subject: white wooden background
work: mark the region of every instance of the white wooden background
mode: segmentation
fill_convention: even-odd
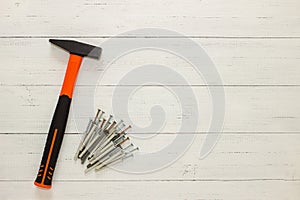
[[[232,200],[249,199],[300,199],[300,29],[299,0],[164,0],[112,0],[30,1],[2,0],[0,4],[0,56],[1,60],[0,85],[1,102],[0,123],[0,199],[176,199],[228,199]],[[196,140],[187,152],[174,164],[157,172],[140,175],[122,173],[107,169],[97,174],[83,175],[83,168],[72,160],[73,155],[79,139],[71,114],[55,177],[53,189],[48,191],[38,189],[33,185],[49,125],[62,81],[68,56],[48,43],[48,38],[75,38],[81,41],[99,44],[111,36],[127,31],[147,27],[164,28],[177,31],[192,38],[195,42],[202,45],[214,62],[223,80],[226,96],[226,118],[224,126],[224,132],[212,153],[203,160],[199,160],[199,147],[206,135],[205,130],[188,134],[197,134]],[[163,145],[165,141],[174,138],[170,130],[166,129],[154,143],[145,141],[138,144],[149,149]],[[105,108],[111,97],[109,93],[115,80],[108,80],[107,85],[101,87],[101,91],[108,94],[98,105]],[[191,78],[192,87],[201,95],[206,86],[197,83],[197,79]],[[147,124],[147,118],[132,110],[132,116]],[[124,65],[142,62],[134,58],[128,58]],[[112,70],[117,74],[129,69],[115,66]],[[183,66],[183,72],[192,77],[193,73]],[[166,66],[174,61],[170,58],[164,60]],[[134,34],[119,39],[135,39]],[[85,87],[84,82],[77,87]],[[144,97],[150,96],[144,93]]]

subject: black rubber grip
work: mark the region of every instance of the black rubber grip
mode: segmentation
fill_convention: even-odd
[[[34,183],[40,187],[47,188],[51,188],[52,181],[55,168],[59,153],[63,139],[67,122],[71,102],[71,98],[65,95],[59,96],[59,99],[54,114],[49,131],[44,149],[42,160],[40,166],[37,177]]]

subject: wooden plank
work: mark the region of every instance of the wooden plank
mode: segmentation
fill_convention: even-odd
[[[0,186],[2,190],[0,194],[1,199],[5,200],[10,199],[19,199],[21,194],[23,199],[64,199],[84,199],[95,200],[100,198],[103,199],[117,200],[124,199],[135,199],[138,197],[146,200],[159,199],[172,199],[176,200],[187,199],[201,199],[205,200],[218,199],[223,200],[227,199],[234,200],[246,199],[265,200],[292,200],[300,194],[299,191],[300,185],[299,181],[287,182],[289,181],[265,181],[243,182],[188,182],[184,181],[168,182],[161,181],[159,182],[102,182],[55,182],[52,190],[47,190],[47,191],[36,188],[31,182],[0,182]]]
[[[33,2],[19,2],[6,0],[1,2],[1,11],[0,26],[3,27],[0,31],[1,36],[60,36],[101,36],[118,34],[122,32],[140,28],[150,27],[163,28],[178,31],[186,35],[193,36],[203,36],[222,37],[226,36],[267,37],[273,36],[278,37],[294,36],[299,37],[300,30],[298,12],[299,4],[299,0],[267,0],[255,1],[243,0],[239,1],[231,0],[226,1],[226,5],[222,0],[201,1],[189,0],[183,4],[181,0],[164,0],[148,1],[130,0],[122,1],[118,0],[108,1],[99,0],[87,1],[74,0],[61,2],[62,1]]]
[[[261,180],[289,180],[291,181],[300,179],[300,163],[299,159],[300,149],[300,134],[246,134],[242,135],[232,134],[226,134],[221,137],[213,150],[206,158],[200,159],[200,149],[207,135],[197,135],[192,145],[184,152],[177,152],[185,154],[173,163],[173,164],[151,172],[141,174],[129,173],[107,168],[97,173],[84,174],[84,165],[74,161],[73,157],[80,140],[80,135],[66,135],[62,147],[55,174],[55,181],[61,181],[71,180],[76,181],[84,180],[109,181],[115,181],[119,183],[123,181],[139,181],[143,180],[154,181],[166,180],[173,181],[183,180],[196,181],[237,181],[242,180],[246,181]],[[16,181],[32,181],[36,175],[41,157],[46,135],[42,134],[29,135],[19,134],[10,134],[6,135],[0,135],[1,142],[0,151],[0,157],[4,161],[0,163],[0,180],[5,181],[13,180]],[[133,143],[140,147],[139,154],[146,155],[152,152],[156,152],[164,148],[174,139],[176,135],[162,134],[158,134],[153,137],[144,139],[141,135],[136,134],[132,136]]]
[[[192,39],[195,43],[202,46],[214,63],[222,79],[224,85],[300,85],[300,68],[298,67],[300,63],[300,39],[295,40],[283,39],[279,40],[269,39],[263,40],[255,39]],[[0,55],[2,59],[2,66],[0,70],[0,85],[61,85],[68,60],[68,54],[49,43],[47,39],[36,39],[29,38],[25,39],[0,39]],[[115,45],[109,46],[104,50],[100,61],[89,59],[85,59],[78,78],[77,85],[91,85],[90,75],[101,77],[99,84],[106,85],[117,85],[124,75],[137,67],[149,64],[156,65],[162,65],[174,70],[186,79],[187,83],[191,85],[203,85],[207,84],[200,75],[196,72],[195,67],[179,57],[169,53],[155,50],[147,50],[131,53],[111,63],[110,51]],[[175,39],[156,39],[118,38],[120,46],[125,43],[137,44],[143,41],[161,40],[163,48],[165,42],[170,40],[169,47],[179,45],[183,49],[190,49],[191,47]],[[79,40],[101,46],[102,42],[109,41],[109,39],[91,39],[83,38]],[[192,55],[186,59],[194,58]],[[176,81],[173,85],[180,84]]]
[[[0,199],[49,199],[148,199],[228,199],[232,200],[249,199],[297,199],[300,195],[300,163],[298,158],[300,154],[299,104],[300,74],[299,68],[300,36],[299,0],[293,0],[228,1],[214,0],[207,1],[187,0],[184,4],[178,0],[141,1],[135,0],[109,0],[21,2],[4,0],[0,4],[0,55],[1,59],[0,78],[1,107],[0,120],[1,127],[0,134]],[[83,174],[84,167],[73,161],[73,155],[80,139],[80,134],[71,134],[82,130],[83,124],[78,124],[78,109],[90,109],[79,97],[94,97],[90,92],[95,85],[87,79],[88,75],[98,73],[104,75],[95,91],[95,106],[105,109],[108,113],[112,111],[111,101],[114,88],[122,77],[137,65],[156,64],[170,66],[186,79],[195,93],[199,104],[200,127],[191,133],[179,133],[197,136],[188,150],[173,164],[151,173],[137,174],[120,172],[112,169],[106,169],[98,173]],[[213,151],[205,159],[200,159],[199,152],[207,136],[212,111],[209,93],[206,87],[207,83],[199,77],[191,65],[171,54],[150,50],[142,51],[127,55],[116,61],[104,72],[104,66],[109,63],[104,51],[101,61],[86,60],[79,76],[67,132],[59,159],[53,189],[49,191],[38,190],[33,185],[50,121],[64,73],[68,55],[50,45],[47,41],[49,37],[69,38],[74,37],[85,42],[101,45],[108,37],[127,31],[147,27],[153,27],[173,30],[188,36],[204,48],[215,64],[225,86],[226,100],[226,115],[223,134]],[[150,131],[140,135],[134,129],[132,134],[133,140],[141,149],[140,154],[146,154],[163,148],[177,136],[179,125],[183,117],[190,118],[189,112],[182,113],[175,96],[164,88],[151,85],[138,89],[129,99],[129,114],[135,125],[146,126],[151,123],[150,108],[159,103],[167,112],[165,128],[156,135]],[[138,43],[142,40],[156,40],[134,32],[125,34],[119,39],[120,43]],[[160,32],[158,40],[162,41],[179,39]],[[188,89],[187,84],[168,84],[170,90],[177,88]],[[79,115],[79,122],[86,123],[89,115]],[[183,106],[195,109],[197,105],[181,102]],[[174,44],[190,50],[190,47],[180,43]],[[128,87],[125,83],[124,88],[136,88],[136,85]],[[124,97],[124,92],[116,98]]]
[[[187,101],[179,102],[171,91],[175,89],[187,89],[183,86],[177,86],[169,87],[169,90],[161,86],[147,86],[140,88],[132,97],[126,97],[126,93],[114,94],[115,87],[111,86],[98,87],[95,92],[93,88],[81,86],[75,90],[73,104],[74,108],[71,109],[67,131],[72,133],[84,130],[89,118],[93,116],[96,108],[100,108],[104,110],[108,113],[113,113],[112,107],[116,108],[116,104],[112,105],[112,99],[128,99],[128,116],[125,111],[118,111],[117,117],[123,118],[128,123],[130,118],[133,122],[132,126],[149,126],[151,122],[150,110],[155,105],[160,105],[165,111],[165,127],[159,132],[163,133],[179,131],[183,115],[187,119],[192,116],[188,108],[198,109],[199,113],[199,123],[200,127],[195,131],[205,132],[209,131],[210,122],[212,115],[212,106],[210,94],[206,87],[191,87],[195,95],[195,101],[198,105]],[[299,93],[300,87],[225,87],[226,100],[225,105],[225,119],[223,127],[223,132],[299,132],[300,108],[298,103],[300,99]],[[2,107],[0,115],[1,133],[43,133],[48,131],[49,125],[57,100],[60,86],[1,86],[0,91],[2,97],[1,101],[7,104]],[[94,106],[88,104],[85,98],[94,98]],[[153,112],[153,118],[158,118],[162,114],[159,112]],[[127,86],[122,88],[133,90],[137,88],[133,86]],[[182,106],[187,109],[184,112],[180,110]]]

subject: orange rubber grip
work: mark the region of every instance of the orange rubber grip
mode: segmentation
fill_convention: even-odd
[[[65,76],[63,84],[61,91],[60,96],[65,95],[66,95],[70,98],[72,98],[73,91],[75,86],[77,75],[79,71],[80,66],[82,62],[82,59],[83,57],[77,55],[71,54],[70,55],[69,60]]]

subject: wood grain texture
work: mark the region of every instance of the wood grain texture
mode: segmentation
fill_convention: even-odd
[[[263,40],[259,39],[204,39],[192,38],[193,42],[203,48],[214,63],[222,79],[224,85],[242,85],[246,86],[253,85],[300,85],[300,39],[293,40],[287,39],[282,39],[278,40],[270,39]],[[26,39],[0,39],[0,48],[4,50],[0,52],[2,60],[2,66],[0,69],[0,81],[1,85],[61,85],[66,67],[68,57],[67,53],[50,44],[47,39],[36,39],[28,38]],[[122,77],[136,67],[149,64],[159,64],[170,68],[181,74],[187,80],[190,85],[197,85],[206,84],[202,78],[196,72],[194,66],[170,53],[154,50],[145,50],[129,54],[115,61],[111,65],[107,54],[110,49],[104,49],[100,61],[90,59],[86,58],[81,68],[77,83],[77,85],[90,85],[89,76],[96,73],[100,76],[105,74],[101,81],[101,85],[116,85]],[[120,44],[129,43],[137,43],[147,40],[159,40],[162,42],[167,39],[162,38],[158,39],[144,38],[139,39],[135,38],[119,38]],[[101,46],[102,43],[110,40],[108,39],[100,39],[80,38],[81,41]],[[183,43],[178,44],[177,39],[168,39],[171,46],[180,45],[182,49],[189,49],[190,47]]]
[[[146,182],[142,181],[134,182],[98,182],[90,181],[86,182],[64,181],[63,182],[57,181],[55,182],[52,190],[47,191],[36,188],[31,182],[25,181],[27,182],[0,182],[0,188],[7,192],[1,198],[5,200],[12,199],[18,199],[20,194],[22,194],[22,198],[27,200],[44,199],[46,200],[51,199],[63,200],[67,199],[86,199],[95,200],[101,198],[105,199],[118,200],[122,197],[128,199],[135,199],[137,196],[145,200],[160,199],[172,199],[176,200],[189,199],[209,199],[232,200],[239,200],[243,198],[251,200],[272,200],[276,199],[295,200],[294,196],[299,196],[299,189],[300,185],[299,181],[274,181],[228,182],[202,181],[204,182],[193,181],[189,182],[185,181],[166,181]],[[16,188],[18,188],[18,193],[16,193]]]
[[[3,0],[0,4],[0,55],[1,59],[0,76],[1,109],[0,118],[0,199],[164,199],[223,199],[238,200],[242,199],[285,200],[300,199],[300,147],[299,143],[300,95],[300,23],[299,10],[300,2],[296,0],[226,0],[189,0],[185,1],[173,0],[130,0],[16,1]],[[173,164],[156,172],[138,175],[107,169],[96,174],[83,175],[83,166],[73,161],[73,155],[81,137],[76,133],[83,130],[78,121],[84,125],[93,112],[78,117],[78,109],[90,109],[79,97],[88,97],[92,89],[97,85],[94,98],[96,106],[112,113],[112,94],[120,79],[134,67],[146,64],[158,64],[170,67],[187,79],[189,84],[169,84],[167,88],[192,88],[197,98],[201,125],[197,130],[188,133],[182,132],[177,134],[195,134],[195,140],[188,150]],[[214,63],[223,81],[221,85],[207,84],[188,63],[168,53],[147,50],[128,55],[112,63],[107,60],[105,51],[100,61],[85,60],[79,75],[66,135],[57,167],[53,189],[49,191],[39,190],[33,185],[50,121],[64,75],[68,54],[49,44],[48,38],[71,38],[100,46],[111,37],[129,31],[149,27],[173,30],[186,36],[202,47]],[[129,116],[137,125],[146,126],[151,122],[150,110],[152,106],[158,103],[166,110],[166,126],[159,134],[146,140],[141,137],[154,135],[151,131],[140,134],[132,130],[133,141],[141,147],[141,154],[162,148],[176,137],[181,116],[189,117],[189,113],[181,113],[176,98],[162,87],[151,84],[142,88],[129,99]],[[199,159],[199,152],[204,141],[208,133],[212,110],[208,87],[224,87],[226,98],[226,109],[223,133],[211,154],[203,160]],[[119,37],[120,43],[138,43],[143,40],[177,41],[175,36],[162,34],[151,38],[146,35],[128,33]],[[102,80],[94,84],[84,77],[97,73],[103,75]],[[120,87],[135,89],[138,85],[126,84]],[[193,109],[196,105],[182,103]],[[174,44],[189,49],[184,44]]]
[[[223,132],[295,132],[299,133],[299,122],[300,118],[299,97],[300,87],[225,87],[226,101],[226,111]],[[49,125],[60,89],[60,86],[3,86],[0,89],[2,96],[2,101],[9,102],[11,106],[3,106],[0,116],[1,128],[1,133],[44,133],[48,131]],[[148,126],[151,121],[150,111],[152,106],[160,104],[166,113],[166,127],[160,132],[175,132],[179,130],[179,126],[182,120],[182,116],[191,117],[187,110],[185,114],[180,110],[180,106],[199,108],[199,127],[198,131],[207,133],[212,115],[211,101],[207,87],[191,87],[194,91],[196,100],[198,100],[199,105],[191,105],[184,102],[178,102],[174,95],[163,87],[159,86],[144,87],[138,93],[128,100],[129,106],[129,116],[126,116],[124,112],[120,117],[129,123],[129,117],[136,125],[143,126]],[[112,97],[115,87],[103,86],[105,87],[98,87],[95,93],[95,107],[88,105],[82,97],[86,97],[93,88],[85,87],[77,87],[74,96],[73,105],[77,105],[76,109],[72,108],[67,128],[67,132],[72,133],[78,133],[77,125],[83,125],[79,131],[83,131],[89,119],[94,113],[81,112],[92,107],[92,112],[97,108],[101,108],[108,113],[112,113],[112,98],[123,98],[128,93],[122,93]],[[153,117],[159,117],[155,112]],[[129,86],[132,90],[137,87]],[[79,113],[87,114],[78,116]]]
[[[106,36],[118,34],[122,32],[139,28],[151,27],[171,29],[182,33],[188,36],[230,37],[234,36],[241,37],[299,37],[300,30],[299,25],[300,22],[298,12],[299,4],[299,0],[263,0],[259,1],[243,0],[237,1],[233,0],[229,0],[225,3],[221,0],[212,0],[208,1],[190,0],[183,2],[179,0],[162,0],[148,1],[130,0],[122,1],[118,0],[108,1],[91,0],[53,1],[42,2],[36,1],[34,3],[28,2],[21,2],[5,0],[1,2],[1,19],[0,23],[1,27],[0,35],[5,37],[16,36],[40,37],[59,36]]]
[[[191,146],[184,152],[178,152],[183,154],[178,160],[169,166],[150,173],[138,174],[122,172],[111,169],[106,169],[97,173],[84,174],[84,166],[73,160],[76,148],[80,140],[80,135],[66,135],[62,147],[55,174],[55,181],[85,181],[89,180],[98,181],[115,181],[116,183],[120,181],[158,181],[162,180],[169,181],[178,181],[182,180],[191,181],[210,181],[208,180],[223,181],[280,180],[299,180],[300,174],[300,166],[299,157],[300,153],[299,138],[300,134],[250,134],[238,135],[234,134],[223,134],[214,149],[206,158],[200,160],[200,150],[207,135],[197,135]],[[22,134],[9,134],[0,136],[2,142],[0,154],[5,162],[1,162],[0,180],[29,181],[35,177],[39,163],[46,136],[45,134],[26,135]],[[140,147],[139,154],[145,154],[161,150],[173,140],[177,135],[159,134],[149,139],[145,139],[136,133],[132,137],[133,143]],[[22,159],[22,165],[17,164]]]

